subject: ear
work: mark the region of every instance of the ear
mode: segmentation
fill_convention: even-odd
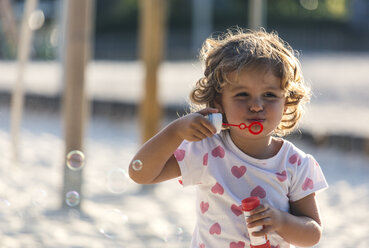
[[[217,96],[215,100],[214,99],[214,104],[215,108],[217,108],[221,114],[222,113],[224,112],[223,109],[221,102],[221,96]]]

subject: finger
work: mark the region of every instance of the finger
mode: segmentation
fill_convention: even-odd
[[[252,232],[252,235],[258,237],[263,236],[273,231],[273,227],[271,226],[264,226],[263,229],[259,230],[261,231]]]
[[[199,130],[196,130],[193,135],[194,137],[199,139],[200,140],[207,138],[207,137],[204,133]]]
[[[206,127],[206,129],[211,133],[210,136],[207,137],[209,137],[215,134],[217,131],[214,125],[207,119],[206,118],[202,124]]]
[[[210,137],[214,135],[217,131],[214,125],[207,120],[205,120],[204,123],[202,123],[205,129],[205,132],[208,137]]]
[[[260,213],[264,211],[267,211],[269,208],[270,207],[266,204],[260,204],[260,205],[251,211],[250,214],[252,215]]]
[[[191,142],[193,142],[202,141],[200,140],[204,139],[196,134],[192,134],[187,140]]]
[[[266,211],[259,212],[255,214],[254,214],[247,218],[247,223],[253,223],[257,221],[265,218],[270,217],[269,210],[269,209],[264,210]]]
[[[195,136],[192,136],[194,137],[187,141],[194,142],[201,141],[202,139]]]
[[[204,109],[203,109],[197,112],[198,113],[203,115],[203,116],[207,115],[211,113],[218,113],[219,111],[219,110],[215,108],[211,108],[209,107]]]
[[[258,226],[268,226],[272,224],[272,221],[270,217],[266,217],[262,219],[260,219],[251,223],[247,223],[249,224],[247,226],[250,228]]]
[[[200,123],[197,124],[195,128],[207,137],[209,137],[213,136],[216,131],[216,129],[215,132],[211,131],[215,128],[211,127],[214,126],[210,123],[206,123],[209,121],[204,118],[203,119]]]

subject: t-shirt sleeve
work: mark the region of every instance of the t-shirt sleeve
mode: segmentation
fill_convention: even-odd
[[[290,201],[296,201],[301,199],[307,196],[312,193],[320,191],[327,188],[328,185],[320,166],[316,160],[310,155],[308,155],[301,164],[297,166],[295,170],[295,175],[293,175],[289,195]]]
[[[193,185],[197,185],[203,183],[204,179],[205,172],[207,168],[207,154],[206,149],[204,149],[205,143],[204,139],[203,141],[195,142],[183,141],[182,143],[174,153],[175,158],[176,158],[181,170],[182,182],[181,182],[183,186]]]

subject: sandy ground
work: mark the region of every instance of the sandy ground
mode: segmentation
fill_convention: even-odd
[[[86,163],[83,169],[84,182],[83,187],[83,198],[80,212],[72,208],[62,211],[60,206],[65,197],[61,195],[63,176],[64,147],[62,137],[62,124],[58,114],[32,112],[24,116],[21,144],[21,162],[18,166],[11,162],[11,151],[8,120],[9,114],[7,109],[0,109],[0,247],[8,248],[43,247],[71,247],[75,248],[90,247],[122,247],[137,248],[188,247],[195,220],[194,209],[194,188],[182,188],[175,179],[153,187],[142,187],[133,183],[130,179],[121,174],[121,180],[109,182],[109,175],[115,171],[127,169],[128,164],[138,145],[137,121],[130,119],[113,120],[96,117],[92,118],[89,124],[85,142]],[[297,145],[315,156],[320,163],[331,188],[319,194],[320,205],[325,227],[323,239],[317,247],[326,248],[353,248],[369,246],[369,158],[359,153],[337,150],[327,147],[315,147],[297,140]]]

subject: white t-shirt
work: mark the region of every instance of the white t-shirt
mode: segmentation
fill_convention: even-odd
[[[328,187],[327,183],[319,165],[311,155],[306,154],[285,139],[279,152],[270,159],[256,159],[245,154],[233,143],[228,131],[223,131],[218,135],[196,142],[184,141],[179,147],[174,154],[180,166],[183,186],[197,185],[197,198],[196,203],[197,221],[192,239],[192,248],[243,248],[249,247],[249,238],[245,220],[241,207],[241,201],[250,196],[257,196],[261,199],[262,203],[266,203],[285,212],[289,212],[289,201],[296,201],[314,192]],[[277,233],[269,233],[268,238],[274,248],[294,247],[285,242]]]

